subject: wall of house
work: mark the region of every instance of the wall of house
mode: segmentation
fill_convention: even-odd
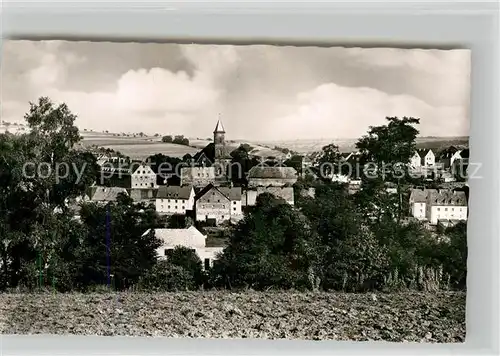
[[[237,217],[241,215],[242,215],[242,204],[241,200],[237,201],[238,200],[235,200],[231,201],[231,206],[230,213],[231,211],[231,216],[235,216]]]
[[[191,208],[189,208],[190,204],[190,201],[185,199],[156,199],[155,204],[156,210],[158,213],[177,214],[185,214],[187,210],[192,210],[192,202],[191,204]]]
[[[209,219],[215,219],[217,224],[222,223],[220,222],[230,220],[231,214],[231,201],[225,197],[222,193],[215,189],[212,189],[197,200],[195,209],[196,211],[196,221],[204,221],[208,218]]]
[[[435,156],[432,151],[429,151],[425,157],[425,165],[428,166],[434,166],[435,164]]]
[[[451,220],[467,220],[467,206],[444,206],[433,206],[428,209],[429,213],[428,219],[432,225],[437,225],[438,220],[442,219]]]
[[[425,219],[427,210],[426,209],[426,203],[417,202],[412,204],[412,216],[418,219]]]
[[[215,174],[214,167],[182,167],[181,170],[181,185],[193,185],[197,187],[203,187],[211,183],[215,183]]]
[[[157,184],[157,176],[149,167],[145,168],[140,167],[131,175],[131,188],[142,189],[154,188],[158,187]]]
[[[256,202],[257,195],[257,191],[255,190],[246,190],[242,195],[242,206],[255,206]]]
[[[283,186],[287,184],[292,185],[298,180],[296,178],[288,179],[281,179],[275,178],[271,179],[265,178],[249,178],[249,186],[251,187],[264,186]]]
[[[420,156],[416,153],[411,159],[410,161],[410,165],[415,168],[417,168],[421,166],[421,160]]]

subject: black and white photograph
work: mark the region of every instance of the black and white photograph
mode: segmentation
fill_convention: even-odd
[[[481,165],[469,161],[469,144],[471,51],[467,49],[377,48],[315,46],[5,40],[2,47],[0,141],[0,334],[37,334],[164,337],[175,338],[340,340],[433,343],[463,343],[466,335],[467,234],[469,179],[480,178]]]

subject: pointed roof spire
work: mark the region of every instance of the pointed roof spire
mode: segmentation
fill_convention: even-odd
[[[214,132],[215,133],[225,133],[225,132],[224,128],[220,119],[220,115],[219,113],[219,118],[216,125]]]

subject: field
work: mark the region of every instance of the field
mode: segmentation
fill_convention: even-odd
[[[348,139],[328,139],[306,140],[281,141],[269,142],[255,142],[258,144],[272,147],[276,146],[283,147],[302,153],[310,153],[316,151],[320,151],[326,145],[333,143],[338,146],[341,152],[350,152],[355,150],[355,145],[358,139],[346,138]],[[464,145],[468,144],[469,137],[418,137],[416,140],[417,148],[438,149],[452,145]]]
[[[158,293],[56,294],[47,293],[33,294],[0,294],[0,330],[5,334],[37,334],[42,333],[57,334],[151,336],[225,338],[307,339],[318,340],[322,339],[367,341],[374,340],[424,342],[463,342],[465,338],[465,293],[417,293],[381,294],[313,293],[272,292],[261,293],[249,291],[234,293],[223,291]]]
[[[182,145],[161,142],[161,139],[157,137],[116,137],[104,134],[100,135],[93,134],[91,135],[83,135],[82,146],[87,147],[94,145],[115,150],[133,159],[142,160],[152,155],[159,153],[173,157],[181,157],[188,153],[192,155],[196,154],[199,150],[198,148]]]

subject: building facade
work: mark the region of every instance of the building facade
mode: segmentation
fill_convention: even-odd
[[[134,171],[131,175],[131,188],[136,189],[145,189],[158,188],[157,181],[157,176],[149,165],[141,164]]]
[[[298,177],[297,173],[295,169],[291,167],[277,166],[279,167],[258,166],[254,166],[249,170],[247,179],[248,179],[248,187],[271,186],[275,186],[279,187],[287,185],[291,186],[296,183]]]
[[[206,247],[206,236],[203,234],[193,226],[185,229],[154,229],[154,234],[162,243],[156,251],[158,259],[167,259],[172,250],[180,246],[192,249],[196,253],[203,263],[203,268],[207,269],[213,266],[213,262],[217,259],[219,253],[223,251],[223,247]],[[151,233],[151,229],[145,232],[143,236]]]
[[[419,220],[426,220],[432,225],[437,225],[440,220],[461,221],[466,221],[468,217],[467,197],[464,191],[449,190],[441,189],[413,189],[410,194],[410,215]]]
[[[155,205],[157,213],[164,214],[186,214],[186,211],[193,210],[195,193],[192,186],[160,186],[156,195]]]
[[[191,185],[195,187],[204,187],[210,184],[214,184],[216,179],[215,169],[212,165],[208,167],[181,167],[181,186],[187,186]]]
[[[237,221],[242,218],[241,203],[241,188],[216,187],[212,183],[199,192],[195,197],[195,215],[197,221],[212,221],[217,225],[225,221]]]

